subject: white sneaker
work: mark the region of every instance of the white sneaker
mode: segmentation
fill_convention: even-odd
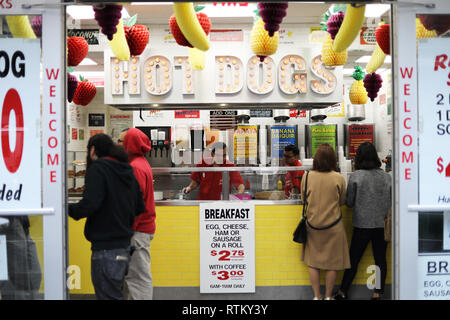
[[[323,300],[321,298],[315,297],[314,296],[313,300]]]
[[[330,297],[327,297],[323,300],[334,300],[334,299]]]

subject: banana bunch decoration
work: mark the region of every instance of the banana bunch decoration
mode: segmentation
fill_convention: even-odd
[[[383,64],[386,57],[386,55],[383,51],[378,44],[377,44],[373,52],[370,60],[366,67],[366,72],[369,73],[373,73]]]
[[[342,25],[340,26],[339,30],[334,39],[333,48],[336,53],[339,53],[347,49],[358,35],[362,26],[364,22],[365,16],[365,10],[366,6],[359,4],[348,4]]]
[[[36,36],[32,28],[27,15],[22,15],[18,16],[7,16],[6,19],[9,29],[14,38],[30,38],[32,39],[37,37]]]
[[[113,35],[113,39],[109,41],[109,44],[115,56],[120,60],[124,61],[128,61],[130,58],[130,50],[126,39],[123,22],[123,19],[121,18],[118,25],[117,26],[117,32]]]
[[[193,47],[199,49],[197,50],[205,51],[209,50],[210,46],[209,40],[200,23],[197,18],[192,2],[177,2],[173,4],[175,17],[179,27],[184,36]]]
[[[333,41],[330,34],[328,34],[327,38],[323,44],[322,49],[322,60],[325,65],[331,67],[343,65],[346,63],[348,56],[347,50],[345,50],[339,53],[336,53],[333,49]]]

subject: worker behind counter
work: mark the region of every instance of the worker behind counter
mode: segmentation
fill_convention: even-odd
[[[284,190],[287,198],[289,198],[293,194],[299,194],[301,183],[301,179],[304,174],[303,170],[298,171],[288,171],[286,174],[285,186]],[[286,166],[302,166],[302,165],[298,158],[299,156],[299,150],[297,146],[293,145],[289,145],[285,147],[283,155]]]
[[[183,193],[189,193],[199,185],[201,186],[197,200],[220,200],[222,192],[222,172],[193,172],[190,177],[192,181],[189,186],[183,188]],[[213,145],[210,158],[203,158],[201,163],[195,167],[236,167],[233,163],[227,160],[227,154],[226,143],[218,142]],[[232,184],[237,189],[237,193],[242,194],[245,190],[244,182],[239,172],[234,171],[229,172],[230,182],[230,189]]]

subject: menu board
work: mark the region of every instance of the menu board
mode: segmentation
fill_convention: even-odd
[[[358,148],[362,143],[367,142],[374,143],[374,126],[372,123],[367,125],[348,125],[348,134],[349,156],[350,158],[354,158],[356,156],[356,152]]]
[[[296,145],[297,130],[297,126],[272,126],[271,129],[271,150],[272,158],[277,158],[281,159],[283,156],[284,148],[288,145],[292,145],[290,144]]]
[[[325,143],[330,144],[335,151],[336,149],[337,125],[312,125],[311,128],[311,139],[312,157],[314,157],[317,149],[320,145]]]
[[[258,127],[254,126],[240,125],[234,132],[234,159],[257,159],[258,151]]]
[[[244,202],[236,203],[211,202],[211,203],[200,203],[200,293],[255,293],[255,212],[254,205]]]

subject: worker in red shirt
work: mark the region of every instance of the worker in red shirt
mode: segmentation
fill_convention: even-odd
[[[190,177],[192,181],[189,186],[183,188],[183,193],[189,193],[200,185],[200,189],[197,200],[220,200],[222,192],[222,172],[193,172]],[[223,142],[218,142],[213,145],[211,152],[211,158],[203,158],[201,163],[196,165],[198,167],[236,167],[233,163],[227,160],[227,155],[226,146]],[[237,189],[238,194],[242,194],[245,190],[244,182],[239,172],[234,171],[229,172],[230,182],[230,189],[232,184]]]
[[[299,194],[300,190],[301,183],[301,179],[305,171],[301,170],[299,171],[288,171],[286,174],[285,186],[284,190],[287,198],[289,198],[291,194]],[[302,165],[298,158],[299,156],[299,150],[297,146],[293,145],[289,145],[285,147],[283,155],[286,166],[302,166]]]

